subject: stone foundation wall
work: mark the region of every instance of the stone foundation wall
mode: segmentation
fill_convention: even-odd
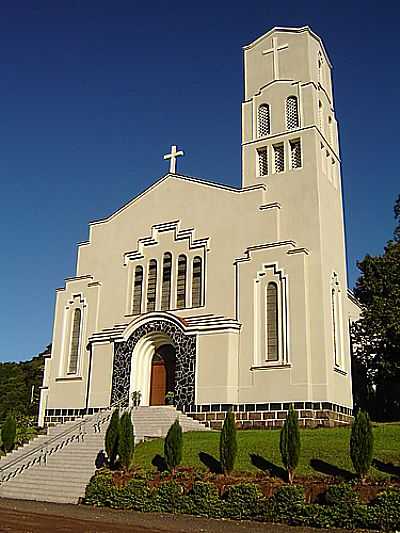
[[[237,429],[268,429],[281,428],[287,416],[289,405],[287,402],[278,404],[244,404],[227,406],[223,404],[208,404],[195,406],[195,408],[184,413],[213,429],[221,429],[225,416],[230,408],[235,414]],[[306,428],[329,427],[334,427],[343,426],[351,424],[353,418],[351,409],[346,407],[326,402],[294,402],[294,407],[298,415],[300,426]]]

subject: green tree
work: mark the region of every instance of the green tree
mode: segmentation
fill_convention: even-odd
[[[362,305],[362,311],[361,318],[352,330],[353,357],[355,358],[353,365],[356,369],[354,379],[358,381],[355,387],[355,391],[360,384],[360,378],[365,380],[363,389],[364,399],[359,399],[357,406],[364,408],[372,408],[365,398],[371,398],[371,390],[375,388],[375,408],[371,409],[374,419],[381,420],[396,420],[400,418],[400,242],[389,241],[382,255],[373,257],[368,255],[358,264],[361,274],[354,291],[356,296]]]
[[[355,471],[362,481],[364,481],[372,463],[373,453],[373,436],[372,427],[368,413],[364,411],[359,410],[354,419],[352,426],[350,441],[350,455]]]
[[[396,223],[396,226],[394,232],[394,237],[397,242],[400,242],[400,193],[394,205],[394,215]]]
[[[301,443],[297,412],[294,410],[293,405],[290,405],[287,417],[281,430],[280,437],[280,451],[283,463],[288,473],[288,479],[289,483],[293,483],[294,473],[299,461],[301,448]]]
[[[6,418],[4,423],[1,428],[1,438],[3,449],[6,453],[10,451],[14,448],[15,444],[16,436],[16,421],[15,416],[11,413],[9,413]]]
[[[109,461],[110,467],[114,467],[116,460],[118,452],[119,434],[120,419],[119,414],[119,409],[117,408],[113,411],[105,436],[105,448],[107,456]]]
[[[119,426],[118,451],[119,459],[121,464],[125,471],[129,471],[132,465],[134,450],[134,435],[131,415],[131,411],[125,411],[120,419]]]
[[[230,474],[234,468],[237,452],[237,439],[236,432],[235,415],[231,410],[226,415],[220,436],[220,461],[222,470],[226,474]]]
[[[182,459],[183,443],[183,438],[182,429],[179,422],[178,417],[169,429],[164,441],[164,455],[166,464],[168,468],[171,472],[174,472],[176,468],[180,463]]]

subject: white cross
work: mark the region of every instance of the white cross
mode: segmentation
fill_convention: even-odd
[[[271,53],[273,54],[273,79],[279,79],[279,58],[278,56],[279,52],[283,50],[288,48],[288,44],[283,44],[285,45],[278,46],[276,37],[272,37],[272,48],[262,51],[262,54],[265,55]]]
[[[169,172],[173,174],[177,173],[176,172],[176,160],[178,156],[183,156],[184,154],[183,150],[177,151],[177,146],[172,144],[171,149],[171,153],[164,155],[164,160],[170,160],[170,167]]]

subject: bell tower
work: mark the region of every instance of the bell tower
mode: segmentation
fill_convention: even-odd
[[[315,171],[318,164],[309,141],[310,131],[315,130],[330,153],[332,180],[338,181],[339,175],[338,165],[339,159],[336,121],[333,104],[331,73],[331,64],[320,38],[307,27],[301,28],[275,28],[244,48],[245,92],[242,116],[242,140],[243,186],[263,182],[267,183],[274,174],[288,174],[292,170],[304,168]]]
[[[350,356],[347,310],[347,275],[338,137],[334,106],[331,75],[332,66],[321,39],[308,27],[295,28],[274,28],[244,48],[244,101],[242,105],[242,187],[263,183],[266,187],[266,204],[279,206],[279,230],[277,242],[293,241],[307,253],[307,286],[310,314],[308,318],[314,335],[312,372],[324,384],[326,397],[337,398],[345,405],[351,405]]]

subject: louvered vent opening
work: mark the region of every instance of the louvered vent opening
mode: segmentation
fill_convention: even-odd
[[[288,96],[286,103],[286,111],[287,129],[291,130],[299,127],[298,103],[297,97],[293,96]]]
[[[283,144],[273,145],[274,153],[274,164],[275,172],[279,173],[284,171],[284,146]]]
[[[157,273],[157,260],[150,260],[148,270],[148,278],[147,297],[147,301],[146,310],[149,312],[155,310],[156,300]]]
[[[186,287],[187,265],[187,259],[185,255],[181,255],[178,257],[177,278],[177,308],[186,308]]]
[[[166,310],[170,309],[171,291],[171,283],[172,261],[172,255],[168,252],[164,254],[163,263],[162,289],[161,302],[161,310]]]
[[[258,137],[262,137],[270,134],[270,110],[269,105],[265,104],[264,104],[259,107],[258,112]]]
[[[267,345],[267,360],[273,361],[278,360],[278,354],[279,350],[278,339],[278,289],[275,283],[270,282],[267,287],[266,304],[266,323]]]
[[[142,296],[143,288],[143,266],[137,266],[135,270],[134,284],[133,297],[133,301],[132,312],[135,316],[141,313]]]
[[[70,355],[69,360],[68,373],[72,374],[76,374],[78,370],[79,346],[80,339],[81,321],[81,309],[75,309],[73,317],[71,340]]]
[[[290,140],[291,160],[291,166],[293,169],[302,167],[302,159],[301,148],[300,139]]]
[[[199,257],[195,257],[193,261],[193,269],[192,292],[192,307],[197,307],[201,305],[202,301],[202,259]]]
[[[262,149],[258,150],[258,164],[259,176],[264,176],[268,175],[268,151],[267,147]]]

